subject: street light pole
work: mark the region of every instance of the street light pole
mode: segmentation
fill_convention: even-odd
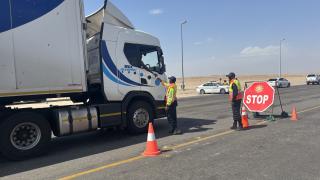
[[[285,38],[284,38],[280,40],[280,67],[279,78],[283,77],[282,76],[282,42],[285,41]]]
[[[184,20],[181,24],[181,51],[182,55],[181,53],[182,61],[182,89],[184,92],[185,88],[185,84],[184,71],[184,50],[183,35],[183,25],[187,23],[186,19],[185,22]]]

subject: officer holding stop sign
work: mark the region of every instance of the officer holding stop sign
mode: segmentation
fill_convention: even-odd
[[[228,76],[230,82],[229,93],[229,101],[231,102],[233,115],[233,121],[234,119],[233,125],[231,128],[231,129],[235,129],[242,130],[243,128],[241,118],[241,104],[243,97],[243,93],[241,90],[241,85],[239,81],[239,80],[236,79],[236,77],[235,73],[232,72],[227,75],[227,78]]]

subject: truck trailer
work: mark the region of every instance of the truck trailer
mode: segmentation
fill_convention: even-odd
[[[132,133],[146,133],[148,123],[156,119],[165,117],[165,90],[159,79],[166,81],[166,68],[159,40],[153,36],[137,30],[127,17],[109,1],[105,1],[103,7],[91,15],[86,17],[84,13],[84,5],[82,0],[0,0],[0,131],[0,152],[6,157],[13,160],[20,160],[39,155],[47,151],[48,145],[53,137],[62,137],[112,127],[118,127],[127,130]],[[48,99],[69,98],[73,103],[66,105],[53,105],[46,107],[33,107],[32,104],[42,102],[49,103]]]

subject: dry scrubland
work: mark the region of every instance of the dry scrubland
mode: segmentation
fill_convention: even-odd
[[[225,76],[213,75],[214,76],[196,77],[191,77],[185,78],[186,89],[183,92],[181,89],[182,80],[180,77],[177,81],[177,85],[179,86],[178,97],[183,97],[196,96],[197,94],[195,90],[197,86],[209,81],[219,81],[220,78],[222,78],[222,81],[227,78]],[[265,81],[271,78],[278,77],[275,75],[244,75],[242,76],[238,76],[238,78],[243,85],[244,85],[245,82],[252,81]],[[284,75],[283,77],[288,79],[291,83],[291,85],[300,85],[305,84],[305,79],[306,75]]]

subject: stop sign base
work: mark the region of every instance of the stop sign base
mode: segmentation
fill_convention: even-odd
[[[269,115],[267,118],[268,121],[275,121],[275,117],[273,115]]]
[[[289,116],[289,114],[287,112],[283,111],[282,110],[281,117],[284,118],[288,118]]]
[[[274,101],[275,90],[269,83],[265,82],[254,82],[250,87],[246,89],[244,93],[244,97],[243,102],[247,109],[252,112],[262,112],[266,111],[269,107],[273,105]]]

